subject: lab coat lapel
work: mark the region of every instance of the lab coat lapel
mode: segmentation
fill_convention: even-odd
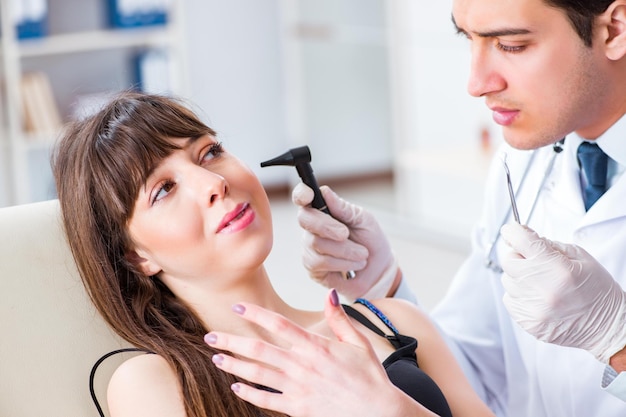
[[[580,218],[582,218],[585,214],[584,204],[580,185],[579,170],[575,159],[566,154],[569,150],[565,149],[563,155],[558,155],[552,173],[546,182],[544,190],[546,197],[545,205],[543,208],[551,213],[559,213],[558,217],[550,219],[550,223],[563,222],[567,224],[578,224]],[[562,229],[555,224],[552,224],[558,230]],[[554,235],[552,238],[558,238]]]
[[[569,220],[580,219],[570,224],[578,224],[578,228],[580,228],[626,216],[626,211],[623,204],[626,199],[626,175],[622,175],[620,179],[592,206],[589,211],[585,212],[578,164],[575,157],[566,157],[559,160],[553,170],[554,174],[548,181],[546,191],[551,194],[553,204],[559,205],[561,214],[565,218],[567,213],[572,216]],[[572,150],[564,150],[567,152]]]
[[[571,224],[577,224],[579,229],[580,228],[626,216],[626,211],[623,204],[626,198],[626,175],[622,175],[614,185],[585,213],[580,176],[580,170],[576,156],[576,146],[564,149],[564,157],[558,163],[562,165],[555,167],[555,180],[550,182],[554,184],[553,195],[556,201],[569,205],[561,208],[566,212],[570,212],[574,217],[579,216],[579,220]]]
[[[623,202],[626,201],[626,176],[622,175],[615,184],[608,189],[605,193],[589,210],[586,215],[582,220],[581,227],[589,226],[589,225],[601,222],[608,221],[623,217],[626,217],[626,207]]]

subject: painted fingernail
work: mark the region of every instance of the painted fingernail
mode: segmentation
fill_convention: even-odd
[[[214,354],[212,358],[212,362],[216,365],[221,366],[224,360],[224,357],[220,354]]]
[[[205,335],[204,338],[205,343],[210,344],[215,344],[217,341],[217,335],[216,335],[213,333],[209,333]]]
[[[238,393],[240,390],[240,385],[237,383],[235,383],[231,385],[231,390],[236,393]]]
[[[334,288],[331,291],[330,296],[330,300],[332,305],[334,306],[338,306],[339,304],[339,300],[337,292]]]
[[[245,307],[240,304],[236,304],[232,306],[232,311],[240,315],[243,315],[245,311]]]

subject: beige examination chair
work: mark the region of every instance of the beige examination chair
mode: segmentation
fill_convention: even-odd
[[[92,307],[80,280],[62,231],[58,200],[0,208],[0,417],[95,417],[99,414],[92,401],[89,388],[89,376],[93,364],[107,352],[127,346],[116,337]],[[94,381],[95,392],[105,415],[109,415],[106,406],[106,387],[113,370],[132,353],[109,357],[97,370]]]

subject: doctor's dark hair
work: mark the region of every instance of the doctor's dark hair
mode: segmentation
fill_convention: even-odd
[[[543,0],[547,5],[559,9],[563,9],[575,30],[586,46],[591,47],[592,43],[594,24],[595,18],[604,12],[616,0]]]
[[[237,378],[216,368],[210,360],[218,351],[204,343],[203,336],[210,331],[187,305],[176,297],[158,278],[145,276],[133,263],[131,241],[127,227],[140,189],[156,164],[177,149],[172,139],[198,137],[215,132],[199,120],[195,114],[179,100],[162,96],[124,92],[113,99],[96,114],[68,126],[52,156],[52,164],[66,237],[82,280],[94,305],[110,326],[124,339],[136,347],[156,353],[166,359],[180,379],[187,416],[193,417],[222,416],[278,416],[282,414],[264,411],[236,397],[230,388]]]

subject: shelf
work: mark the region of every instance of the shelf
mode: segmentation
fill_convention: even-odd
[[[167,46],[171,44],[171,36],[166,28],[134,28],[132,29],[102,30],[54,35],[38,38],[21,40],[19,43],[18,56],[22,58],[58,55],[112,49],[148,46]]]
[[[166,24],[127,28],[114,28],[102,27],[100,0],[81,1],[80,11],[84,16],[84,25],[75,26],[77,16],[65,13],[76,5],[74,0],[55,0],[48,11],[53,32],[44,37],[17,39],[14,33],[4,32],[0,38],[0,107],[0,158],[0,194],[0,206],[28,203],[50,198],[51,174],[48,156],[61,131],[44,128],[55,124],[48,125],[46,106],[52,99],[59,110],[59,117],[65,121],[73,111],[72,106],[83,96],[101,94],[136,86],[136,64],[134,57],[139,49],[165,50],[173,61],[160,76],[167,77],[167,82],[173,93],[179,94],[186,86],[186,72],[180,15],[182,0],[171,1]],[[3,28],[10,27],[14,24],[11,18],[11,0],[0,0],[0,18]],[[26,73],[42,75],[50,86],[50,94],[41,90],[41,83],[30,83]],[[91,54],[86,59],[83,54]],[[32,134],[30,130],[41,133]]]

